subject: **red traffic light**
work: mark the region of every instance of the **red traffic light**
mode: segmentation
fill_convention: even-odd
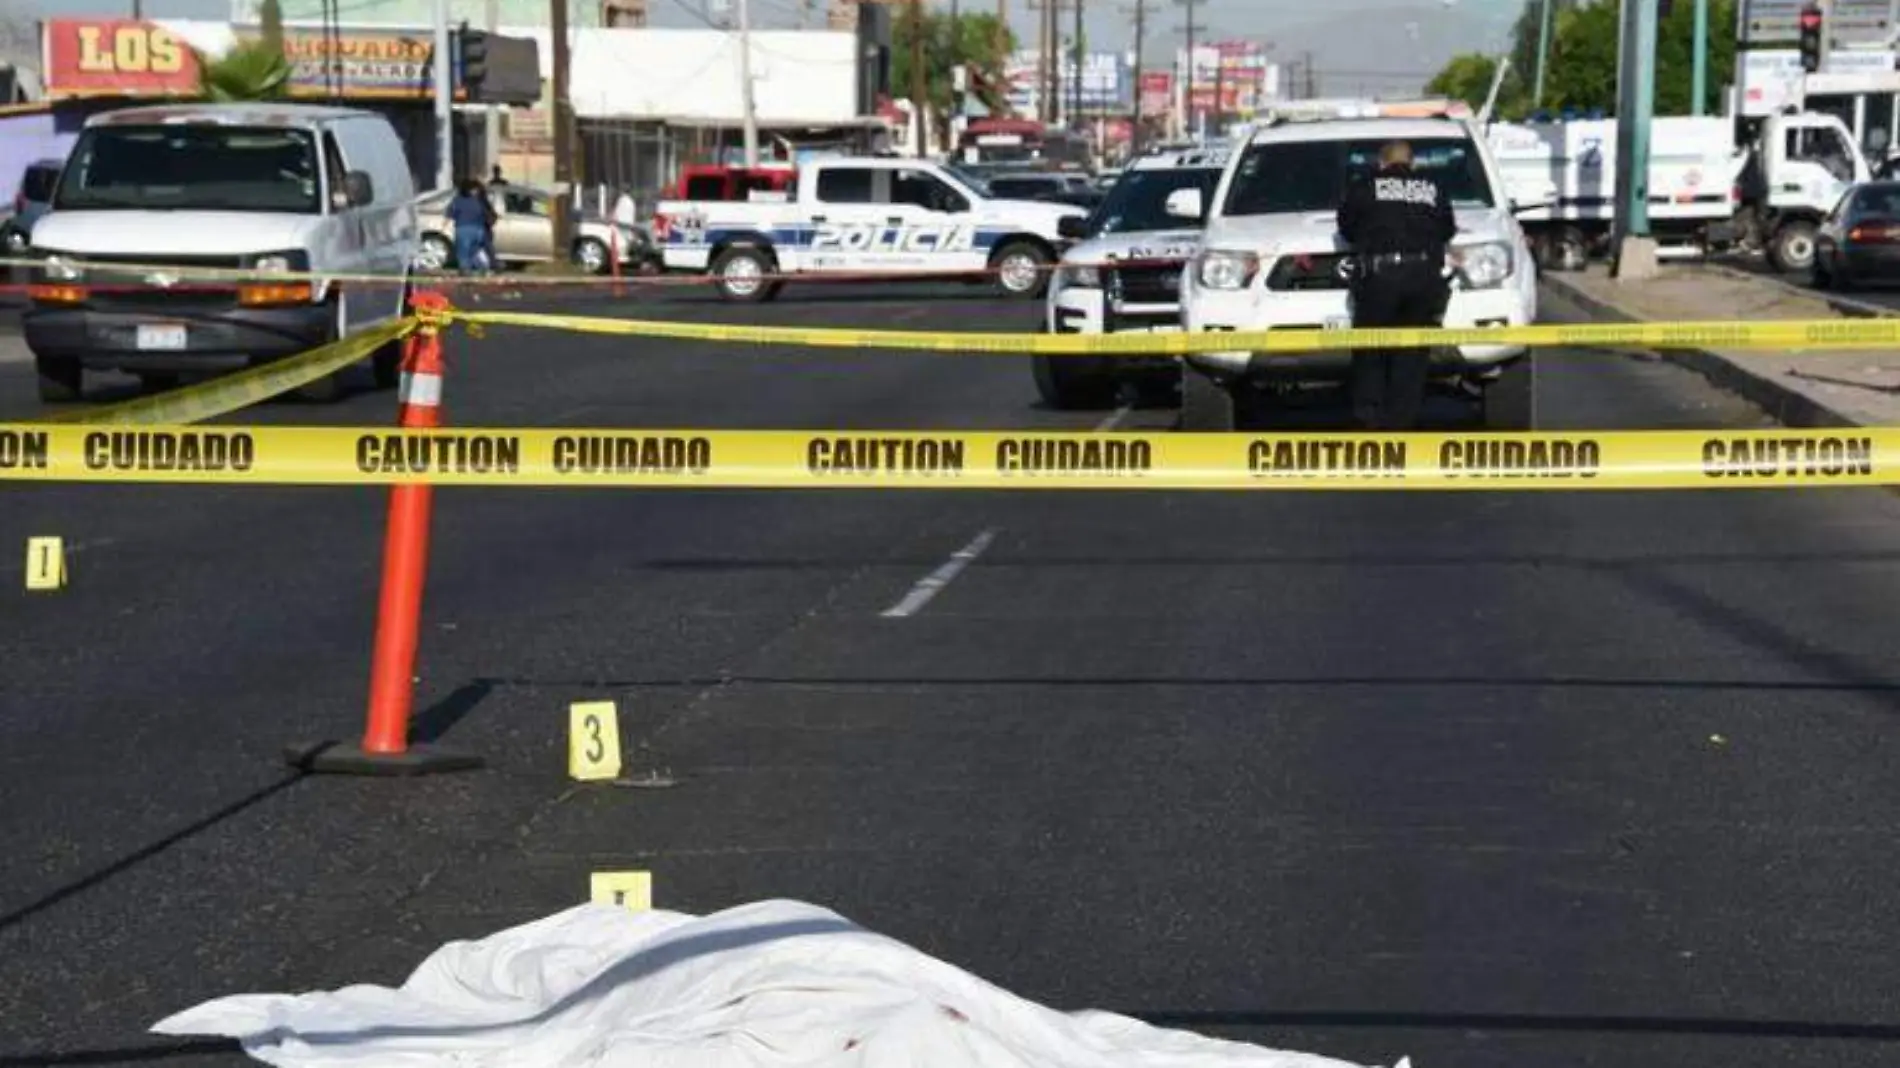
[[[1823,17],[1821,10],[1814,6],[1807,6],[1802,9],[1799,15],[1799,25],[1802,30],[1814,30],[1820,27]]]

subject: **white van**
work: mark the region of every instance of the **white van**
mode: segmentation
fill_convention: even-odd
[[[86,370],[116,370],[139,375],[150,385],[169,385],[184,373],[235,369],[295,354],[401,315],[418,236],[412,177],[401,141],[385,118],[360,110],[272,103],[150,106],[104,113],[89,120],[66,162],[48,214],[33,228],[30,254],[38,260],[23,332],[37,364],[41,399],[50,402],[77,400]],[[399,348],[392,343],[370,361],[378,386],[389,387],[399,377]],[[345,371],[304,389],[311,399],[336,399],[346,390]],[[194,278],[180,267],[257,271],[259,276],[219,281]],[[388,281],[330,281],[329,274],[384,276]],[[314,272],[317,277],[270,278],[268,272]]]

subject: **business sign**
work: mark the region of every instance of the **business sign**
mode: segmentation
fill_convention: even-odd
[[[1169,71],[1144,71],[1141,77],[1139,89],[1141,104],[1141,111],[1144,116],[1159,116],[1171,113],[1173,108],[1174,76]]]
[[[1189,102],[1194,112],[1220,111],[1223,115],[1246,117],[1255,114],[1278,96],[1278,67],[1268,61],[1265,48],[1248,41],[1228,41],[1195,46],[1191,71]],[[1177,66],[1186,61],[1185,50],[1177,50]]]
[[[1058,78],[1059,108],[1065,114],[1074,107],[1078,81],[1081,95],[1080,104],[1082,113],[1096,115],[1130,110],[1133,105],[1132,71],[1128,57],[1118,53],[1097,52],[1086,54],[1079,70],[1072,55],[1064,56]],[[1019,114],[1036,115],[1042,94],[1044,70],[1037,51],[1017,51],[1007,58],[1006,69],[1009,105]]]
[[[1898,0],[1832,0],[1824,31],[1836,45],[1885,44],[1893,32]],[[1738,39],[1746,44],[1791,43],[1799,39],[1799,15],[1809,0],[1744,0]]]
[[[97,96],[190,97],[198,94],[200,62],[192,41],[216,48],[257,37],[255,26],[227,30],[224,24],[81,18],[47,20],[43,30],[43,81],[48,98]],[[327,35],[320,29],[285,29],[284,51],[292,70],[287,89],[292,96],[361,99],[427,99],[432,95],[433,45],[428,31],[355,31]]]

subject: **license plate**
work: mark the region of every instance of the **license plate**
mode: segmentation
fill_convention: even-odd
[[[139,350],[175,351],[187,348],[187,327],[181,324],[139,324],[136,329],[136,345]]]
[[[1329,316],[1325,320],[1322,328],[1329,331],[1338,330],[1347,330],[1351,328],[1351,318],[1347,316]]]

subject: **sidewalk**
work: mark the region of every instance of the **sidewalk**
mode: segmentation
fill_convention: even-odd
[[[1900,425],[1900,353],[1808,350],[1780,351],[1666,350],[1659,356],[1698,371],[1720,386],[1745,396],[1787,426]],[[1892,313],[1875,305],[1806,291],[1799,286],[1722,267],[1698,265],[1665,267],[1658,278],[1641,282],[1618,282],[1599,264],[1584,272],[1545,273],[1542,283],[1603,321],[1668,321],[1834,319]]]

